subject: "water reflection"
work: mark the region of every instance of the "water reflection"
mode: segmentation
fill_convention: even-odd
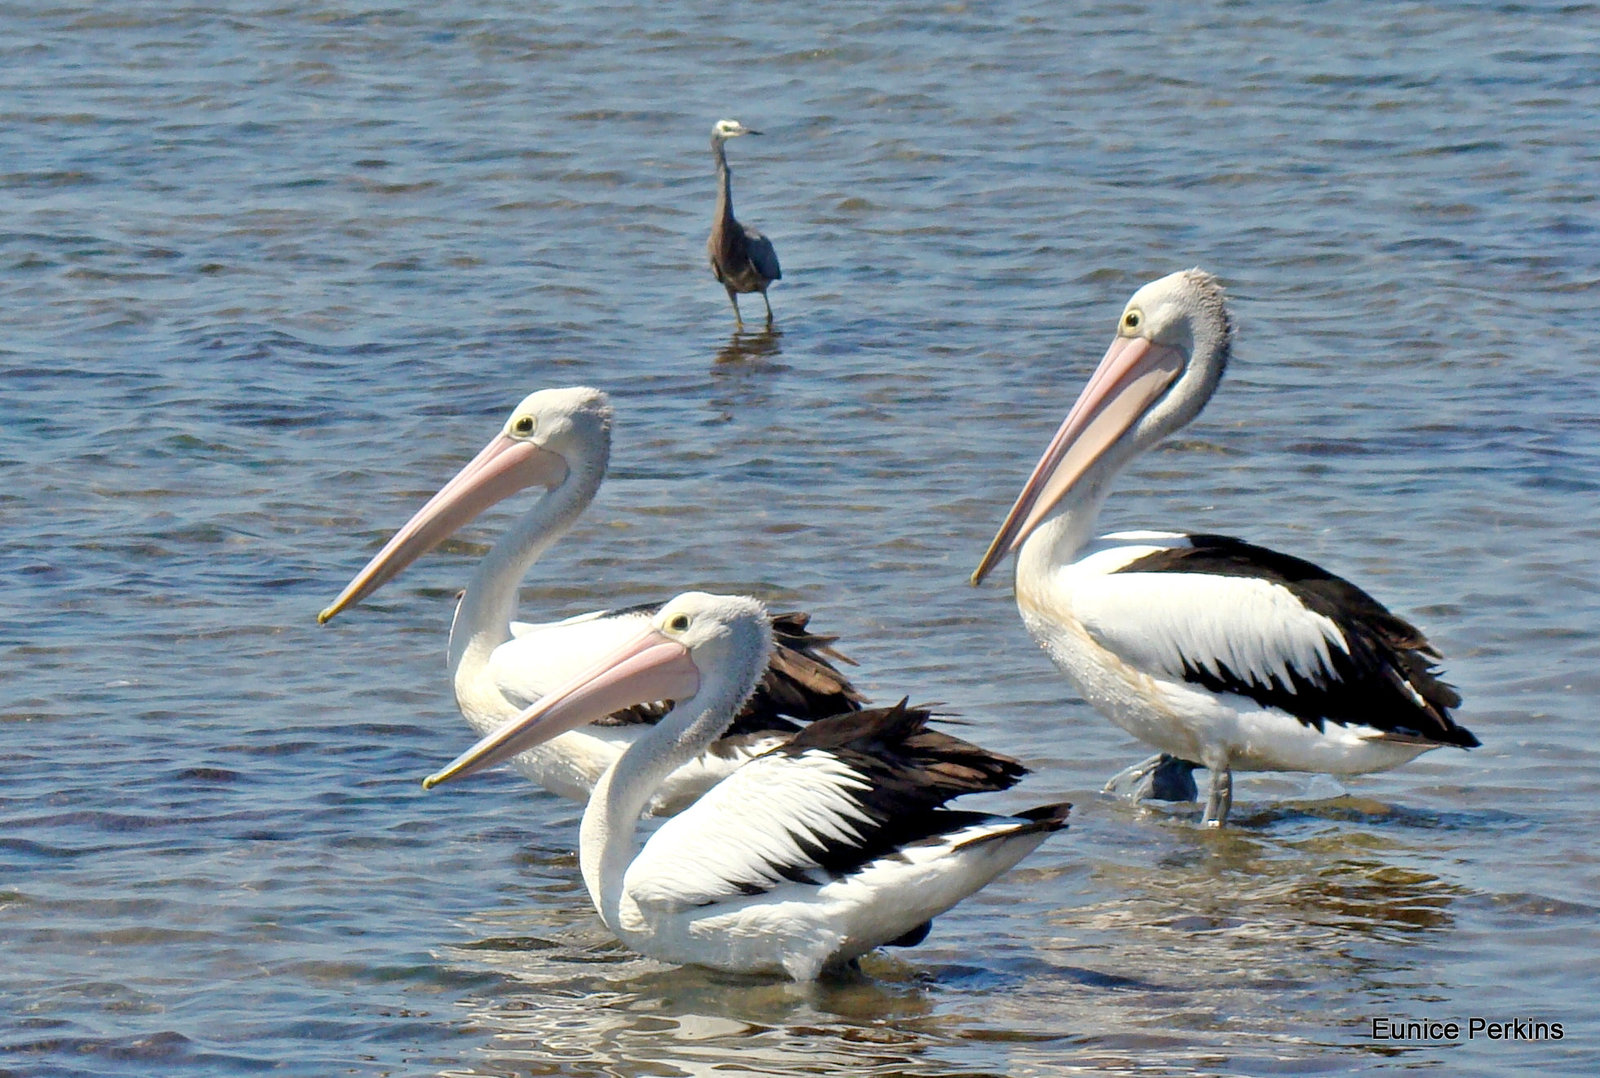
[[[1456,926],[1455,904],[1471,892],[1416,864],[1415,850],[1377,830],[1364,832],[1317,825],[1288,836],[1205,830],[1165,836],[1168,846],[1150,860],[1099,861],[1092,887],[1099,900],[1051,915],[1053,924],[1077,948],[1117,950],[1112,941],[1135,934],[1141,941],[1140,953],[1117,972],[1156,984],[1179,985],[1241,976],[1279,980],[1284,984],[1339,983],[1343,994],[1378,990],[1427,955],[1433,936],[1441,939]],[[1091,966],[1080,951],[1077,960]]]
[[[757,332],[736,330],[714,358],[711,374],[716,390],[707,403],[720,422],[730,422],[739,414],[767,408],[774,404],[776,391],[772,375],[789,369],[780,361],[782,332],[769,326]]]
[[[714,362],[718,366],[743,363],[768,362],[781,355],[782,332],[771,324],[757,331],[734,330],[728,341],[717,353]]]
[[[1400,800],[1389,802],[1348,790],[1333,775],[1262,772],[1236,776],[1236,799],[1226,833],[1285,836],[1297,829],[1335,823],[1385,829],[1480,831],[1488,827],[1498,832],[1527,830],[1537,825],[1535,819],[1494,807],[1455,807],[1447,809],[1420,807]],[[1098,795],[1096,799],[1148,820],[1179,828],[1197,828],[1204,802],[1133,801],[1120,795]],[[1199,769],[1195,780],[1202,790],[1209,779],[1206,770]]]
[[[690,967],[668,966],[599,944],[593,930],[573,923],[552,945],[534,952],[474,952],[470,957],[489,961],[507,978],[492,996],[468,1000],[474,1025],[488,1036],[470,1073],[492,1072],[633,1075],[888,1073],[943,1075],[953,1070],[935,1051],[960,1036],[934,1018],[931,996],[918,971],[890,960],[867,974],[819,984],[801,984]]]

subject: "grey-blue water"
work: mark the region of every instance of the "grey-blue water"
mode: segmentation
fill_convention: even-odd
[[[1594,733],[1599,657],[1600,8],[1593,4],[1123,3],[638,4],[197,2],[4,4],[0,11],[0,1066],[3,1075],[883,1075],[1593,1073],[1600,1068],[1600,779]],[[442,668],[451,599],[504,516],[482,522],[349,616],[318,629],[314,613],[530,389],[579,382],[608,388],[619,406],[612,475],[585,521],[528,578],[523,613],[540,618],[704,588],[753,592],[840,635],[871,695],[944,701],[981,743],[1022,756],[1037,772],[996,807],[1075,799],[1073,828],[940,922],[923,947],[869,960],[862,980],[804,988],[652,963],[610,940],[576,880],[576,809],[505,773],[426,795],[417,780],[467,744]],[[1323,563],[1422,625],[1443,652],[1481,750],[1441,750],[1393,772],[1349,781],[1268,775],[1242,782],[1230,830],[1097,798],[1100,783],[1144,751],[1080,703],[1021,629],[1005,580],[972,590],[965,580],[1140,282],[1198,263],[1225,279],[1241,331],[1230,378],[1200,422],[1127,475],[1103,523],[1234,533]],[[738,212],[773,236],[784,265],[774,332],[740,335],[702,260],[713,197],[708,131],[724,115],[766,131],[730,144]],[[1372,1041],[1374,1017],[1560,1021],[1562,1040]]]

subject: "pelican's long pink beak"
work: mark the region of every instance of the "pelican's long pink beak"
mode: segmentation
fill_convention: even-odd
[[[699,693],[700,674],[687,647],[651,627],[598,663],[545,696],[456,758],[450,765],[422,780],[425,789],[483,770],[567,732],[634,705],[665,700],[681,702]]]
[[[1017,549],[1091,467],[1138,421],[1148,408],[1156,402],[1183,370],[1184,356],[1176,349],[1139,337],[1118,337],[1111,345],[1030,476],[970,580],[977,586],[1003,557]]]
[[[487,445],[397,531],[389,541],[350,582],[333,603],[318,614],[319,625],[328,621],[347,607],[355,605],[440,542],[456,532],[489,507],[519,491],[534,485],[553,487],[566,480],[568,464],[560,454],[501,434]]]

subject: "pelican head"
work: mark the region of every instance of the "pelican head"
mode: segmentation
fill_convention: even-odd
[[[763,133],[747,127],[735,119],[721,119],[714,124],[712,131],[712,136],[714,140],[720,141],[743,135],[759,135]]]
[[[483,770],[569,731],[635,705],[664,701],[682,704],[700,696],[702,683],[715,681],[729,698],[738,697],[719,719],[724,728],[754,688],[772,646],[770,618],[764,605],[754,598],[687,592],[666,603],[639,635],[528,708],[457,757],[449,766],[423,780],[425,789]],[[675,730],[700,718],[695,708],[683,707],[661,721],[663,730]]]
[[[552,491],[574,475],[592,476],[605,470],[609,453],[612,410],[607,394],[588,386],[536,391],[523,399],[505,422],[500,432],[402,527],[317,618],[321,624],[365,598],[417,559],[491,506],[521,490],[537,486]]]
[[[1198,268],[1167,275],[1138,289],[1122,311],[1115,338],[1032,473],[971,579],[976,586],[1003,557],[1017,549],[1066,497],[1083,483],[1102,484],[1124,463],[1197,417],[1223,376],[1231,348],[1232,324],[1218,279]]]

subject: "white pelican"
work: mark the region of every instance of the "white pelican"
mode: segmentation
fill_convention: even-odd
[[[1065,823],[1070,805],[1047,805],[1012,817],[943,809],[944,802],[964,793],[1006,789],[1026,772],[1018,762],[925,727],[929,713],[901,705],[817,720],[784,745],[744,765],[658,829],[640,849],[635,835],[640,814],[663,778],[714,741],[752,690],[766,662],[772,636],[764,607],[755,599],[687,592],[661,607],[650,626],[597,665],[548,695],[424,782],[426,788],[472,772],[629,704],[668,697],[678,704],[629,748],[597,784],[580,826],[580,866],[592,899],[605,925],[632,949],[659,959],[742,972],[773,972],[808,981],[883,944],[912,945],[925,937],[930,921],[1010,868]]]
[[[595,496],[608,465],[612,408],[605,393],[586,386],[534,392],[517,405],[497,436],[402,527],[318,617],[321,624],[360,601],[492,505],[530,486],[544,491],[481,560],[458,604],[450,636],[449,665],[458,704],[469,724],[481,734],[508,720],[551,687],[640,631],[659,604],[589,614],[537,626],[513,621],[519,582],[539,556],[570,529]],[[832,638],[807,633],[807,614],[783,614],[773,620],[779,644],[757,693],[731,730],[702,757],[689,761],[662,786],[654,812],[674,813],[739,764],[792,736],[800,721],[858,708],[861,698],[829,660],[843,658],[829,647]],[[655,705],[612,717],[610,723],[561,738],[521,756],[514,764],[522,774],[559,795],[585,802],[597,778],[664,708]]]
[[[1433,675],[1437,653],[1420,631],[1350,583],[1299,559],[1223,536],[1131,531],[1092,538],[1095,520],[1117,474],[1131,460],[1192,420],[1217,388],[1230,354],[1232,324],[1218,280],[1199,269],[1173,274],[1139,288],[1121,315],[1117,336],[1040,460],[973,575],[975,586],[1008,552],[1017,551],[1015,597],[1023,622],[1086,700],[1122,729],[1171,756],[1207,767],[1212,778],[1202,823],[1221,827],[1231,806],[1231,770],[1287,770],[1350,775],[1390,769],[1442,744],[1470,748],[1480,742],[1448,714],[1461,698]],[[1162,760],[1158,757],[1123,774],[1148,775]]]

